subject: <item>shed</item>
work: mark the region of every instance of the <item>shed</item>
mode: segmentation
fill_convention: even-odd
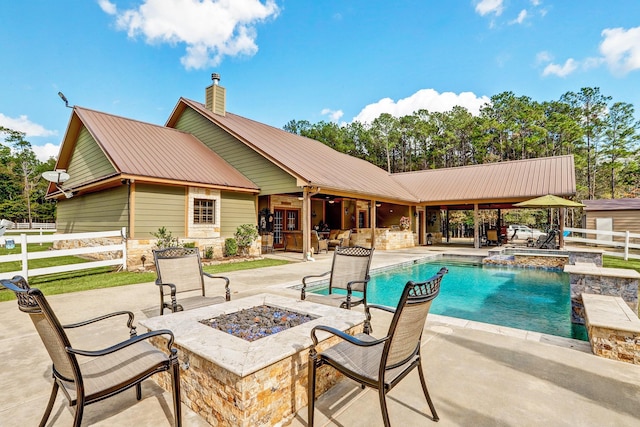
[[[583,200],[584,208],[583,227],[586,229],[593,229],[607,231],[623,232],[627,231],[640,234],[640,198],[625,198],[621,199],[607,199]]]

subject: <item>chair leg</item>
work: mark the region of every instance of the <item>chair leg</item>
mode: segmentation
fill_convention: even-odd
[[[55,379],[54,380],[53,387],[51,393],[48,403],[40,423],[40,427],[44,427],[45,426],[48,419],[52,410],[57,394],[59,386]]]
[[[389,427],[391,426],[386,402],[386,396],[384,386],[382,383],[381,385],[378,389],[379,398],[384,425],[385,427]]]
[[[84,397],[79,396],[76,403],[76,411],[74,419],[73,427],[81,427],[82,420],[85,401],[84,403]]]
[[[137,385],[136,383],[136,398],[139,402],[140,401],[142,397],[141,384],[142,383],[138,383]]]
[[[420,362],[418,365],[418,370],[423,391],[426,398],[432,414],[433,420],[437,422],[439,418],[436,411],[427,389],[427,387],[423,371],[422,365]]]
[[[315,396],[316,380],[316,368],[317,354],[315,348],[312,347],[309,353],[308,370],[308,419],[307,424],[309,427],[313,427],[314,423]]]
[[[172,379],[173,398],[174,410],[174,427],[181,427],[182,425],[181,411],[180,388],[180,383],[179,364],[177,360],[173,364],[171,373]]]

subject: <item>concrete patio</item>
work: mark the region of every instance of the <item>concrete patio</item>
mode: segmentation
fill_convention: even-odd
[[[431,314],[428,319],[423,337],[423,362],[431,395],[440,417],[440,426],[640,426],[640,367],[591,355],[588,343],[440,316]],[[0,426],[29,426],[38,424],[51,390],[50,361],[27,315],[19,311],[15,301],[0,302],[0,356],[5,364],[0,373],[0,388],[4,394],[0,404]],[[157,289],[152,283],[51,296],[47,298],[64,324],[116,310],[132,310],[138,318],[144,318],[143,310],[158,303]],[[83,425],[110,426],[156,426],[171,425],[172,407],[170,396],[149,379],[143,384],[143,402],[136,402],[133,390],[86,408]],[[355,383],[345,380],[321,397],[316,403],[316,426],[382,426],[377,394],[374,390],[361,390]],[[316,261],[230,273],[233,299],[261,292],[300,296],[287,287],[299,283],[302,276],[327,271],[330,267],[331,255],[316,255]],[[431,425],[430,413],[421,391],[417,373],[412,373],[387,396],[391,421],[395,426]],[[486,250],[422,247],[395,251],[377,251],[373,259],[373,269],[445,251],[456,254],[483,255]],[[70,339],[83,339],[83,347],[98,348],[106,342],[127,339],[127,331],[119,322],[117,330],[112,322],[84,336],[72,335]],[[60,393],[48,425],[65,426],[72,424],[73,414]],[[381,336],[386,330],[391,316],[376,312],[373,319],[374,335]],[[183,405],[184,426],[206,426],[205,422]],[[306,426],[306,407],[291,420],[290,426]],[[272,256],[300,261],[301,254],[277,253]]]

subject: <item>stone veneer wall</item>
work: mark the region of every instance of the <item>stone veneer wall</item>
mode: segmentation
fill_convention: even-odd
[[[240,377],[209,361],[205,360],[186,349],[177,345],[181,369],[182,402],[201,416],[212,426],[228,426],[249,427],[282,425],[291,420],[297,411],[307,405],[308,361],[309,348],[302,349],[297,353],[245,377]],[[316,372],[316,396],[319,396],[337,383],[341,376],[335,369],[325,365]],[[171,390],[171,376],[164,372],[153,377],[165,390]],[[316,347],[319,352],[340,342],[338,337],[334,336],[322,342]],[[155,346],[166,352],[166,340],[156,336],[152,341]],[[361,324],[344,331],[352,335],[363,332]]]
[[[414,247],[417,245],[417,234],[409,230],[391,230],[387,228],[375,228],[375,247],[379,250],[390,250]],[[351,233],[351,246],[355,245],[367,247],[371,247],[371,228],[363,228]]]
[[[500,265],[517,267],[522,268],[555,269],[562,269],[569,261],[569,257],[566,255],[550,255],[520,254],[515,254],[513,255],[500,255],[483,259],[483,264],[494,265]]]
[[[587,327],[589,339],[593,353],[598,356],[633,364],[640,365],[640,332],[625,331],[591,325],[587,323]]]
[[[581,295],[585,293],[602,295],[617,296],[621,297],[627,304],[634,313],[638,314],[638,279],[612,276],[605,276],[593,274],[581,273],[570,273],[571,318],[572,323],[581,324],[585,324],[584,306]]]

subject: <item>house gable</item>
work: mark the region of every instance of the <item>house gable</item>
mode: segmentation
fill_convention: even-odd
[[[97,180],[115,174],[116,170],[111,163],[101,148],[86,128],[82,126],[75,144],[75,148],[69,161],[67,168],[70,178],[64,185],[70,187]]]
[[[186,107],[175,122],[176,129],[191,133],[217,154],[257,185],[261,190],[260,194],[265,195],[286,193],[300,191],[296,179],[276,165],[232,136],[191,108]]]

